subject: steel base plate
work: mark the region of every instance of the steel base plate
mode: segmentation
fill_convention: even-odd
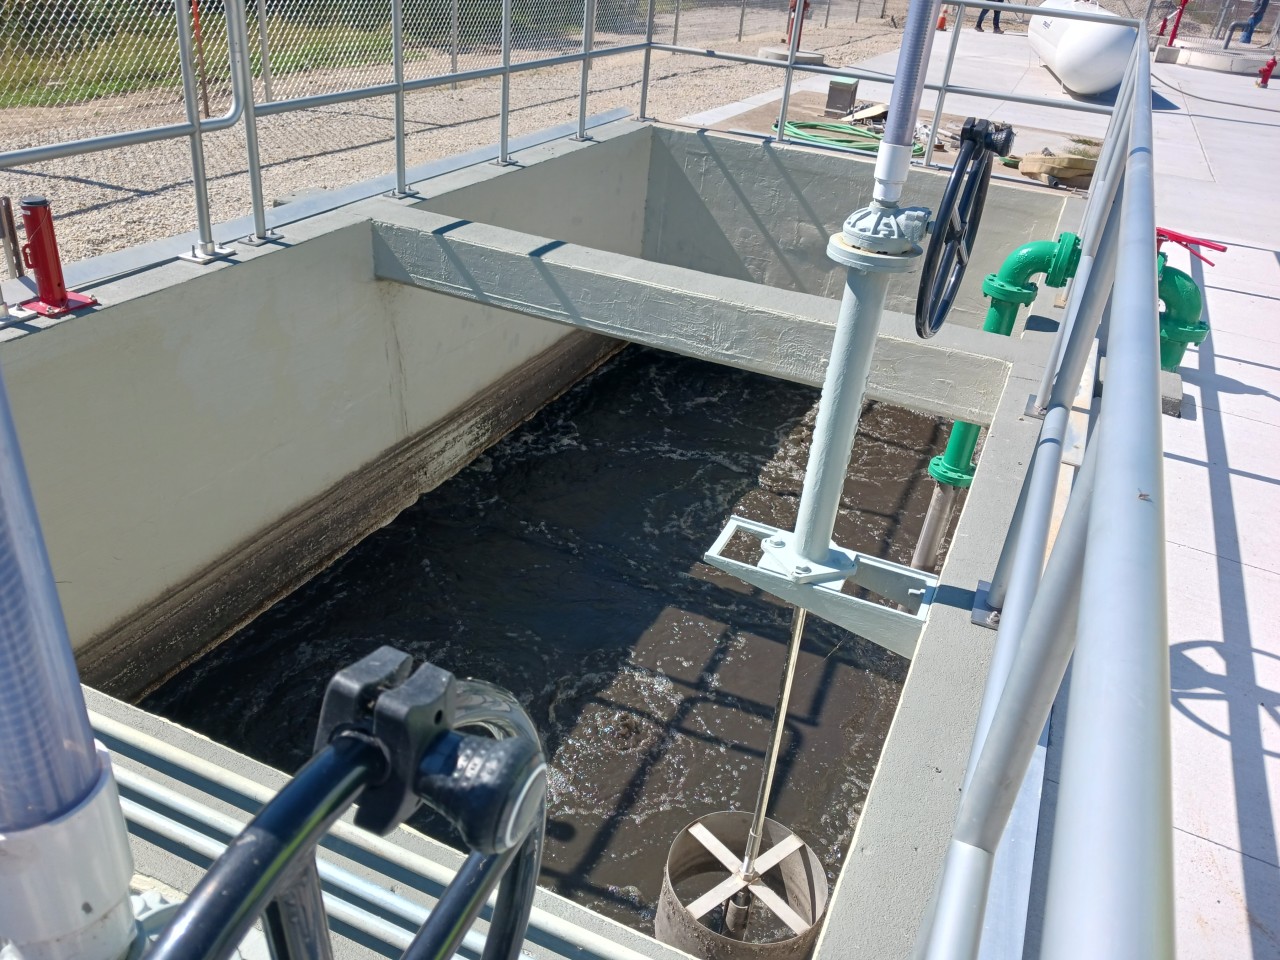
[[[937,585],[937,576],[831,544],[825,565],[798,556],[793,549],[794,533],[734,516],[705,556],[704,561],[788,602],[847,629],[902,656],[911,658],[927,618]],[[722,555],[730,540],[740,532],[761,541],[761,555],[754,565]],[[842,592],[846,583],[890,601],[889,605]]]

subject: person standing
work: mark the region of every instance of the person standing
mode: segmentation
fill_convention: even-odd
[[[993,11],[992,22],[993,28],[992,32],[996,34],[1001,34],[1004,32],[1001,28],[1000,23],[1001,14],[999,10]],[[983,32],[983,21],[989,11],[985,8],[980,11],[975,24],[974,29],[979,32]],[[1004,2],[1004,0],[996,0],[996,2]]]
[[[1240,39],[1243,44],[1252,44],[1254,30],[1259,26],[1267,10],[1269,0],[1256,0],[1255,4],[1241,34]]]

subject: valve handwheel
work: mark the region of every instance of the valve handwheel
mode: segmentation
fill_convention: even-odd
[[[1013,131],[1011,127],[969,117],[964,123],[960,138],[960,149],[942,198],[924,256],[915,314],[917,335],[928,339],[938,332],[951,310],[965,273],[980,224],[995,155],[1007,156],[1012,147]]]

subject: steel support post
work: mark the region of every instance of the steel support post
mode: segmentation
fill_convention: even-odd
[[[213,237],[202,134],[202,120],[198,103],[197,79],[194,73],[189,0],[177,0],[177,32],[184,101],[191,132],[189,136],[193,182],[196,205],[198,240],[186,258],[198,263],[204,263],[229,255],[231,251],[217,246]]]
[[[943,483],[936,483],[921,532],[914,550],[910,565],[915,568],[931,572],[936,566],[941,543],[951,522],[960,488],[951,484]]]
[[[594,37],[596,6],[595,0],[584,0],[582,61],[578,108],[578,130],[574,140],[585,141],[592,139],[587,131],[587,122],[589,84]]]
[[[965,12],[965,5],[961,3],[957,5],[956,22],[949,45],[940,88],[937,93],[933,119],[925,148],[924,163],[926,168],[934,166],[933,157],[938,128],[942,120],[946,94],[949,86]]]
[[[651,119],[648,113],[648,100],[654,37],[656,10],[656,0],[648,0],[647,15],[645,49],[644,48],[638,119],[643,120]]]
[[[230,59],[232,69],[238,71],[247,94],[244,107],[246,153],[254,228],[252,235],[240,241],[250,246],[256,246],[269,241],[279,239],[280,234],[268,227],[266,220],[266,207],[262,181],[258,133],[256,123],[256,107],[253,93],[252,72],[248,46],[247,14],[233,2],[226,5],[229,17]],[[241,21],[238,27],[232,22],[232,17],[238,17]]]
[[[1175,954],[1169,712],[1170,678],[1166,603],[1163,458],[1157,327],[1156,255],[1149,61],[1144,55],[1139,62],[1126,175],[1102,417],[1104,426],[1098,441],[1097,487],[1089,521],[1089,540],[1080,590],[1088,600],[1080,612],[1048,884],[1042,951],[1043,960],[1086,957],[1107,960],[1140,956],[1169,957]]]
[[[845,479],[864,400],[866,386],[890,277],[889,273],[864,273],[849,269],[814,430],[814,435],[797,515],[796,550],[804,559],[826,564]]]
[[[743,40],[746,9],[747,7],[746,0],[742,0],[740,5],[738,31],[737,32],[737,39],[739,43]]]
[[[411,195],[407,180],[405,117],[404,60],[403,37],[403,0],[391,0],[392,28],[393,78],[396,90],[394,97],[395,186],[391,193],[392,197],[401,198]]]
[[[1066,669],[1075,640],[1077,611],[1080,603],[1080,577],[1086,546],[1090,505],[1096,473],[1095,444],[1091,444],[1074,488],[1005,686],[972,777],[964,792],[936,897],[925,956],[930,960],[975,960],[979,952],[988,891],[998,847]]]
[[[678,44],[679,30],[681,14],[681,0],[675,0],[675,5],[673,29],[672,44]]]
[[[269,103],[273,98],[273,88],[270,60],[267,13],[264,0],[256,0],[256,11],[257,27],[260,50],[260,72],[262,77],[264,92],[264,99]]]
[[[824,28],[829,27],[831,14],[832,0],[827,0],[824,23]]]
[[[796,56],[802,32],[804,4],[806,0],[797,0],[797,7],[795,16],[792,22],[792,29],[789,37],[787,62],[783,89],[777,126],[777,139],[781,142],[786,142],[786,122],[793,79]]]
[[[511,65],[511,33],[512,5],[511,0],[502,0],[501,23],[501,36],[503,72],[501,79],[499,133],[499,154],[496,163],[501,166],[512,164],[509,153],[509,128]]]

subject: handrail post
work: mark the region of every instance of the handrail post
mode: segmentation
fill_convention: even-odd
[[[1156,253],[1149,59],[1139,56],[1109,338],[1107,380],[1102,406],[1105,428],[1098,440],[1098,472],[1081,590],[1087,600],[1080,612],[1048,883],[1042,951],[1043,960],[1088,957],[1098,960],[1174,955],[1173,840],[1169,712],[1170,676],[1166,603],[1163,458],[1157,327]],[[1145,54],[1146,30],[1139,28]]]
[[[648,0],[646,33],[642,72],[640,99],[638,113],[640,121],[651,119],[648,114],[648,99],[654,38],[656,10],[656,0]]]
[[[402,198],[414,195],[407,182],[406,138],[405,121],[405,92],[403,26],[403,0],[391,0],[392,32],[393,78],[395,86],[394,103],[394,136],[396,185],[390,195],[396,198]]]
[[[805,0],[796,0],[796,8],[792,23],[791,33],[789,37],[787,61],[784,84],[777,124],[777,140],[782,143],[786,143],[786,123],[797,52],[802,31]]]
[[[964,21],[965,4],[961,2],[957,5],[956,22],[949,46],[940,88],[937,94],[933,119],[925,148],[924,163],[926,168],[934,166],[933,155],[937,132],[943,113],[944,104],[950,81],[962,26]]]
[[[244,107],[246,153],[254,228],[252,235],[240,241],[249,246],[257,246],[280,238],[280,234],[268,227],[266,220],[265,200],[262,182],[259,141],[256,123],[256,108],[248,43],[247,10],[234,0],[225,4],[229,15],[228,29],[229,37],[234,36],[235,40],[230,43],[231,69],[239,73],[246,92]],[[238,27],[229,21],[233,13],[239,21]],[[262,10],[262,0],[259,0],[258,10]]]
[[[214,241],[209,203],[207,177],[202,135],[202,120],[198,103],[197,81],[194,73],[189,0],[176,0],[177,37],[185,107],[191,130],[189,136],[193,182],[196,206],[198,241],[183,258],[202,264],[230,255],[232,251],[218,246]],[[234,29],[229,20],[229,29]]]
[[[495,164],[505,166],[512,163],[509,152],[509,128],[511,65],[511,31],[512,9],[511,0],[502,0],[501,21],[501,36],[503,73],[501,79],[499,130],[499,154]]]
[[[596,0],[584,0],[582,60],[578,109],[578,131],[574,139],[578,141],[587,141],[592,139],[587,130],[587,116],[589,81],[594,40],[594,32],[596,8]]]

